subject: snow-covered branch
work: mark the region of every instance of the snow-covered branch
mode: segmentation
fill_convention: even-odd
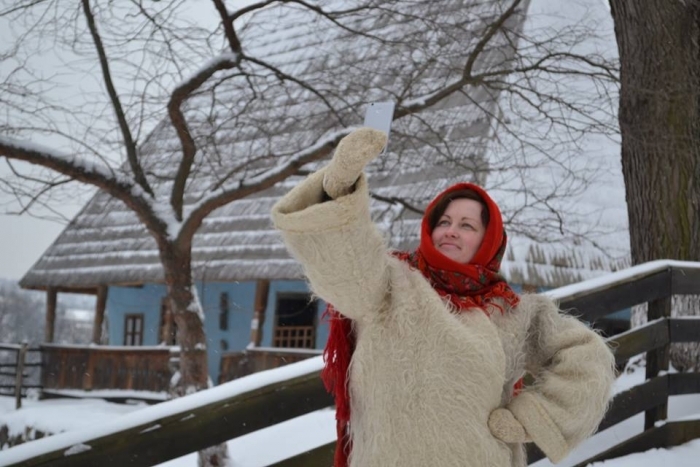
[[[271,187],[275,184],[297,173],[300,168],[311,162],[320,160],[328,156],[337,145],[341,139],[357,127],[350,127],[344,129],[333,131],[318,139],[316,143],[291,156],[283,163],[254,177],[250,177],[232,184],[224,186],[217,190],[194,206],[184,222],[180,237],[192,236],[206,216],[217,208],[236,200]]]
[[[82,0],[83,11],[99,58],[99,62],[102,72],[104,82],[121,131],[128,160],[136,181],[144,191],[152,195],[153,191],[149,185],[137,156],[137,148],[134,140],[124,111],[120,99],[113,82],[108,59],[105,50],[101,37],[98,31],[94,16],[91,9],[89,0]]]
[[[185,80],[174,89],[168,104],[168,112],[172,124],[182,145],[182,155],[171,193],[171,204],[177,216],[181,218],[185,187],[188,181],[197,150],[195,142],[182,109],[183,103],[201,86],[218,71],[236,67],[240,62],[240,55],[235,53],[225,53],[211,60],[194,73],[191,77]]]
[[[165,223],[153,208],[153,198],[147,193],[129,177],[115,172],[111,167],[84,159],[78,156],[66,154],[41,145],[0,137],[0,156],[12,160],[23,161],[53,170],[74,180],[95,186],[123,202],[137,213],[144,223],[150,227],[162,230]]]

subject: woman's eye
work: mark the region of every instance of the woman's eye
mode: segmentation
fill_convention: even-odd
[[[440,222],[439,220],[438,226],[447,226],[449,225],[449,221],[445,220],[441,220]]]
[[[467,229],[473,230],[473,226],[469,224],[462,224],[462,228]]]

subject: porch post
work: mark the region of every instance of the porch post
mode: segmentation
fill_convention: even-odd
[[[263,335],[263,326],[265,319],[265,313],[270,284],[269,280],[257,280],[254,307],[254,316],[251,325],[251,333],[250,342],[254,347],[259,347],[261,343]]]
[[[52,343],[54,340],[54,335],[56,311],[57,295],[57,290],[52,287],[47,288],[46,311],[45,334],[44,343]]]
[[[108,287],[103,285],[98,287],[94,320],[93,326],[92,343],[99,345],[102,341],[102,331],[108,291]]]

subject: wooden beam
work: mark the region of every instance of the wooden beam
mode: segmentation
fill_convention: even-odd
[[[15,389],[15,393],[16,409],[21,409],[21,395],[23,383],[24,371],[24,367],[26,355],[28,345],[25,341],[21,346],[21,349],[17,353],[16,370]]]
[[[66,293],[88,295],[94,295],[97,289],[93,287],[66,287],[62,286],[48,287],[32,287],[26,287],[21,284],[20,285],[21,288],[26,290],[47,291],[51,288],[55,290],[59,293]]]
[[[66,456],[65,452],[77,443],[67,432],[64,442],[62,434],[54,435],[50,439],[34,441],[33,447],[40,449],[43,441],[51,446],[52,451],[35,457],[24,459],[4,467],[121,467],[149,467],[270,426],[333,405],[333,399],[326,391],[320,378],[320,373],[316,371],[305,375],[275,383],[196,407],[182,408],[185,397],[172,401],[164,402],[154,407],[161,413],[168,412],[167,405],[172,403],[174,408],[170,415],[145,421],[136,426],[99,437],[81,440],[81,444],[91,448]]]
[[[92,343],[98,345],[102,343],[102,332],[108,292],[108,286],[100,286],[97,291],[97,295],[92,337]]]
[[[692,373],[674,373],[668,375],[669,381],[669,396],[695,394],[700,394],[700,372],[694,372]]]
[[[650,350],[654,350],[668,345],[670,341],[668,326],[668,322],[664,319],[647,323],[641,326],[612,337],[606,340],[614,350],[616,363],[619,364],[628,360],[634,356]]]
[[[672,295],[700,295],[700,270],[698,269],[673,267],[671,275],[672,279]]]
[[[261,344],[263,336],[263,327],[265,320],[265,314],[268,302],[268,298],[270,282],[269,280],[258,280],[256,284],[256,288],[254,306],[254,315],[251,324],[251,330],[250,341],[255,347],[259,347]]]
[[[544,453],[533,443],[527,443],[525,446],[526,453],[527,463],[530,464],[534,463],[546,457]]]
[[[700,342],[700,317],[696,316],[689,316],[685,317],[678,317],[669,319],[670,329],[670,339],[672,343],[683,342]]]
[[[56,312],[57,296],[57,290],[54,288],[47,288],[46,311],[45,334],[44,343],[54,343],[54,336]]]
[[[666,404],[669,393],[669,383],[668,376],[657,376],[657,377],[615,395],[610,407],[603,420],[599,426],[597,431],[602,431],[627,419],[636,415],[641,412],[650,410],[657,406]]]
[[[648,276],[639,278],[633,278],[628,281],[611,285],[606,289],[580,294],[570,299],[563,299],[560,303],[560,307],[564,310],[573,309],[573,314],[584,320],[592,322],[609,314],[638,304],[660,299],[671,295],[671,274],[669,270],[664,270]]]
[[[646,357],[646,379],[652,379],[658,376],[660,372],[664,372],[668,371],[669,365],[669,354],[670,346],[667,342],[667,344],[656,349],[648,350]],[[671,296],[649,302],[647,316],[649,322],[662,318],[665,325],[666,339],[670,343],[670,329],[669,320],[671,313]],[[668,406],[667,402],[646,411],[645,416],[645,430],[653,428],[658,421],[667,419]]]

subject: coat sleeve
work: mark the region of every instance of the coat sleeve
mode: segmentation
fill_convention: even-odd
[[[388,248],[370,217],[368,187],[364,174],[358,180],[353,193],[323,202],[323,177],[325,169],[321,169],[299,184],[273,206],[272,216],[275,227],[280,230],[284,241],[293,257],[301,263],[314,293],[349,318],[356,319],[379,308],[388,289]]]
[[[552,462],[559,462],[577,445],[595,432],[604,415],[609,403],[615,375],[613,354],[602,338],[595,332],[574,317],[560,313],[557,306],[548,298],[536,295],[524,295],[518,311],[528,313],[531,317],[525,341],[526,369],[535,379],[534,383],[512,400],[508,407],[536,444]]]

